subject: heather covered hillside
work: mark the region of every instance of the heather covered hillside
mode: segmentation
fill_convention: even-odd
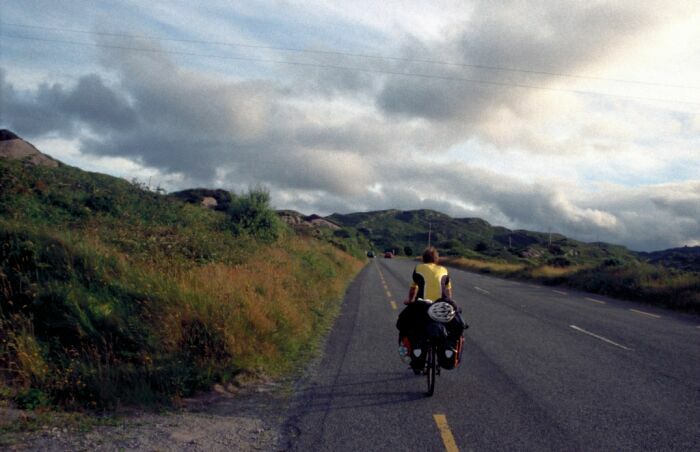
[[[334,237],[335,243],[299,235],[283,223],[269,204],[269,196],[263,189],[231,195],[226,209],[215,210],[147,189],[142,185],[64,165],[42,166],[28,158],[0,160],[0,396],[27,408],[48,405],[108,407],[123,403],[171,400],[218,382],[228,382],[243,374],[277,375],[292,370],[331,321],[345,287],[362,263],[339,248],[343,238]],[[344,249],[360,254],[350,243]]]
[[[639,253],[641,258],[645,259],[651,263],[693,272],[700,272],[700,246],[684,246],[686,247],[675,248],[651,252]]]

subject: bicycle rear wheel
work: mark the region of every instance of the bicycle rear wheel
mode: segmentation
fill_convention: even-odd
[[[430,344],[427,349],[426,364],[427,386],[427,391],[426,395],[431,396],[434,394],[435,382],[437,364],[436,345]]]

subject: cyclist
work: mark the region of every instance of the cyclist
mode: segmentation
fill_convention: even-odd
[[[404,303],[406,307],[399,316],[396,327],[400,330],[399,339],[404,353],[410,353],[411,367],[416,374],[420,373],[424,367],[425,355],[419,347],[423,339],[422,334],[425,330],[425,325],[429,303],[438,300],[451,301],[452,295],[452,289],[449,275],[446,268],[438,264],[439,255],[435,247],[427,247],[424,252],[422,258],[423,262],[417,265],[414,270],[408,296]],[[424,299],[431,300],[427,303],[419,300]],[[461,336],[461,327],[458,332]]]
[[[428,299],[434,301],[438,299],[451,299],[452,292],[450,280],[448,272],[445,267],[438,265],[439,257],[438,251],[433,247],[427,247],[424,252],[422,258],[423,263],[416,266],[413,273],[413,282],[410,287],[408,296],[404,303],[406,305],[414,302],[417,298],[424,299]]]

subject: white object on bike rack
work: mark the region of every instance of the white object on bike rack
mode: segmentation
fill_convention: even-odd
[[[428,314],[431,319],[437,322],[446,323],[450,322],[455,316],[456,312],[454,308],[451,304],[444,302],[440,301],[432,304],[428,309]]]

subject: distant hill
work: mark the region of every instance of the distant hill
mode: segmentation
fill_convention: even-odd
[[[383,210],[371,212],[344,214],[335,213],[326,218],[337,224],[355,228],[364,235],[381,251],[392,250],[401,254],[409,250],[414,254],[420,253],[428,244],[429,234],[431,244],[437,247],[442,254],[448,256],[485,256],[511,260],[527,260],[534,263],[548,263],[565,266],[569,264],[609,260],[612,264],[636,259],[635,254],[622,246],[603,243],[586,243],[571,239],[559,234],[520,230],[512,230],[498,226],[494,226],[479,218],[453,218],[445,214],[431,210]]]
[[[642,252],[638,253],[641,258],[651,263],[679,269],[687,271],[700,272],[700,246],[688,247],[688,246],[683,247],[651,252]]]

